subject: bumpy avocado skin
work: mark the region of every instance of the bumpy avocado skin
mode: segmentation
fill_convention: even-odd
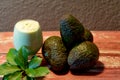
[[[45,59],[51,67],[52,70],[56,72],[61,71],[64,69],[67,64],[67,57],[66,48],[63,43],[61,38],[57,36],[52,36],[50,37],[46,40],[45,41],[42,48],[42,53]]]
[[[93,36],[91,32],[89,31],[91,30],[85,29],[84,35],[83,36],[85,41],[89,41],[93,42]]]
[[[68,56],[68,64],[70,65],[70,69],[73,70],[85,71],[89,69],[95,65],[98,60],[99,56],[99,51],[96,45],[93,43],[89,41],[84,41],[86,42],[83,42],[77,46],[74,47],[70,52]]]
[[[83,25],[78,21],[80,20],[77,20],[74,16],[70,15],[64,15],[60,21],[60,32],[63,42],[68,50],[72,49],[75,45],[83,41],[84,28]]]

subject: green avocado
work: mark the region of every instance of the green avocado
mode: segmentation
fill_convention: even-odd
[[[58,36],[52,36],[50,37],[44,41],[44,43],[42,49],[42,53],[45,59],[51,67],[52,70],[56,72],[62,71],[65,67],[67,64],[67,55],[68,57],[66,50],[66,48],[63,43],[61,38]]]
[[[85,41],[89,41],[93,42],[93,36],[91,32],[89,31],[91,30],[85,29],[84,35],[83,36]]]
[[[83,41],[84,29],[83,25],[79,22],[80,21],[73,16],[71,15],[64,15],[60,21],[60,33],[64,44],[68,50],[68,51],[72,49],[75,45],[81,43]]]
[[[85,41],[81,43],[73,48],[70,52],[68,56],[68,63],[69,65],[71,70],[74,70],[85,71],[89,69],[95,65],[98,60],[99,56],[99,51],[96,45],[93,43],[89,41]]]

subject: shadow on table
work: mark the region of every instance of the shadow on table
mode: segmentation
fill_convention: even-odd
[[[51,69],[51,71],[57,75],[64,75],[68,73],[69,71],[69,67],[70,66],[66,65],[63,70],[58,72],[54,71]]]
[[[102,62],[98,61],[96,65],[94,67],[87,71],[83,72],[79,71],[80,70],[74,71],[70,70],[70,69],[69,66],[65,67],[65,69],[60,72],[57,72],[51,71],[58,75],[64,75],[68,73],[70,71],[71,71],[71,74],[74,75],[83,75],[90,76],[97,75],[103,72],[104,70],[104,64]]]
[[[76,75],[83,75],[90,76],[97,75],[103,72],[104,70],[104,64],[102,62],[98,61],[96,65],[94,67],[87,71],[83,72],[76,70],[78,71],[72,71],[71,69],[71,74]]]

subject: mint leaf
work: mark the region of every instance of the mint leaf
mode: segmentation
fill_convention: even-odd
[[[24,46],[20,48],[20,51],[19,49],[17,56],[16,54],[15,62],[18,63],[16,64],[22,68],[20,69],[24,69],[23,70],[27,68],[28,66],[27,67],[28,61],[29,49],[28,51],[27,47]]]
[[[35,80],[35,79],[31,77],[26,76],[22,79],[25,80]]]
[[[26,75],[23,79],[24,80],[28,80]]]
[[[32,69],[27,69],[25,70],[26,74],[30,77],[42,77],[48,74],[49,73],[49,69],[46,67],[38,67],[40,68]]]
[[[23,46],[19,49],[18,53],[19,52],[26,62],[28,59],[28,57],[30,53],[30,50],[26,47],[28,46]]]
[[[19,67],[23,70],[26,69],[27,65],[26,67],[26,62],[22,56],[21,56],[19,52],[16,56],[15,61]]]
[[[4,75],[4,76],[3,80],[36,80],[36,77],[42,77],[48,74],[49,73],[49,69],[46,67],[39,67],[42,61],[42,58],[40,58],[36,56],[35,56],[29,61],[28,62],[28,57],[30,54],[30,50],[26,47],[25,46],[21,47],[18,51],[16,49],[12,48],[10,49],[6,57],[7,61],[8,62],[4,62],[6,63],[0,65],[0,75]]]
[[[29,63],[29,68],[38,68],[36,67],[40,66],[41,62],[42,62],[42,58],[40,58],[36,56],[34,56]]]
[[[15,72],[15,73],[7,75],[6,74],[3,78],[3,80],[21,80],[22,78],[22,72]]]
[[[10,64],[6,62],[7,63],[5,63],[1,65],[0,66],[0,75],[5,75],[16,72],[17,71],[18,71],[22,70],[15,65],[10,65]]]
[[[17,65],[15,61],[16,54],[18,53],[16,49],[12,48],[11,48],[7,54],[6,58],[8,63],[12,64],[13,65]]]
[[[24,70],[26,67],[24,59],[20,54],[19,52],[15,58],[15,61],[20,68]]]

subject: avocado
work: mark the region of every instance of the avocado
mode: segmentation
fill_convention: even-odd
[[[45,59],[48,63],[50,65],[51,69],[52,70],[56,72],[62,71],[65,67],[67,64],[67,55],[66,48],[63,43],[61,38],[58,36],[52,36],[50,37],[44,41],[44,43],[42,49],[42,53]]]
[[[62,40],[64,44],[68,50],[68,51],[72,49],[75,45],[82,42],[83,41],[84,29],[83,25],[79,22],[80,21],[73,16],[71,15],[65,15],[61,18],[60,23],[60,32],[62,39]]]
[[[89,31],[91,30],[85,29],[84,35],[83,36],[85,41],[89,41],[93,42],[93,36],[91,32]]]
[[[71,70],[75,70],[78,71],[76,70],[83,72],[81,71],[85,71],[89,69],[95,65],[98,60],[99,56],[99,51],[96,45],[93,43],[89,41],[85,41],[81,43],[73,48],[70,52],[68,56],[68,63],[70,67]]]

